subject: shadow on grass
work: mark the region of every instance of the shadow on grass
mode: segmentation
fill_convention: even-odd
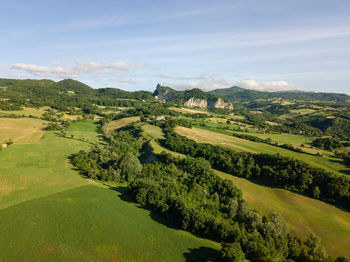
[[[193,262],[218,261],[222,261],[220,258],[220,252],[217,250],[212,248],[206,247],[200,247],[198,248],[191,248],[188,250],[190,251],[183,254],[184,257],[187,262]]]
[[[215,262],[217,261],[221,261],[220,256],[220,251],[216,249],[208,247],[200,247],[198,248],[189,248],[187,252],[183,253],[185,260],[189,262],[200,262],[211,261]],[[148,211],[150,218],[159,223],[169,228],[176,230],[180,230],[179,226],[175,222],[171,217],[167,217],[163,214],[157,212],[147,207],[142,207],[137,204],[137,207]],[[110,189],[115,191],[119,193],[118,195],[121,200],[131,203],[136,204],[133,200],[130,195],[128,195],[126,186],[112,186],[107,184],[103,184]]]

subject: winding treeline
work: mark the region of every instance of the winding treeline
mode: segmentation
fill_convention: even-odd
[[[207,144],[200,144],[183,136],[178,135],[172,131],[166,132],[167,139],[160,142],[167,148],[173,151],[196,157],[202,157],[209,161],[214,168],[236,176],[258,181],[266,185],[280,187],[295,192],[307,195],[349,210],[350,210],[350,182],[348,178],[331,173],[319,168],[315,168],[302,161],[293,159],[279,155],[261,154],[255,154],[244,152],[238,152],[218,146]]]
[[[104,132],[104,137],[107,144],[103,146],[94,146],[89,152],[81,151],[72,157],[72,162],[87,177],[103,181],[129,182],[127,192],[134,201],[147,208],[159,213],[178,227],[201,236],[209,238],[222,243],[221,258],[225,261],[239,261],[243,262],[246,258],[252,261],[303,261],[311,262],[322,261],[348,261],[344,258],[335,259],[327,255],[318,237],[312,234],[303,242],[299,239],[291,236],[282,216],[277,213],[273,213],[266,217],[262,217],[254,210],[249,209],[246,202],[242,198],[242,192],[229,180],[223,179],[213,173],[210,162],[201,157],[180,159],[164,152],[157,156],[150,162],[141,163],[142,155],[147,152],[148,142],[143,136],[139,127],[133,125],[111,132]],[[101,131],[105,130],[103,127],[104,121],[101,121]],[[170,127],[176,123],[169,123],[165,125]]]
[[[249,209],[246,202],[242,200],[241,191],[233,185],[231,181],[221,179],[213,173],[209,162],[201,158],[193,158],[177,159],[166,153],[160,155],[158,160],[145,165],[139,176],[129,184],[128,191],[134,200],[142,205],[161,213],[182,229],[225,243],[222,250],[223,257],[228,261],[242,261],[246,258],[256,261],[283,261],[288,258],[292,261],[312,261],[303,248],[300,240],[291,236],[283,219],[278,213],[273,213],[268,217],[262,217],[255,211]],[[317,254],[325,260],[328,258],[324,250]]]

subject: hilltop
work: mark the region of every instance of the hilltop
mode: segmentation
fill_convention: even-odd
[[[216,89],[209,92],[209,93],[227,98],[230,102],[249,102],[254,101],[260,99],[274,99],[297,100],[325,101],[344,102],[350,102],[350,96],[343,94],[334,93],[314,92],[307,92],[295,90],[296,91],[284,91],[272,92],[253,90],[243,88],[236,86],[231,87],[223,89]]]

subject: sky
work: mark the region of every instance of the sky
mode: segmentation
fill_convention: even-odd
[[[206,90],[229,87],[236,85],[246,88],[267,91],[296,90],[345,93],[350,94],[350,0],[290,0],[251,0],[237,1],[179,0],[175,1],[159,0],[100,1],[82,0],[34,0],[0,0],[1,11],[0,22],[0,77],[24,79],[28,78],[61,80],[67,78],[72,78],[83,82],[95,88],[113,87],[131,91],[138,90],[154,90],[158,82],[178,89],[199,88]]]

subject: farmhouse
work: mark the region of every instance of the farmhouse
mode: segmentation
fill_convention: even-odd
[[[165,121],[165,117],[161,115],[162,116],[157,116],[155,119],[155,120],[160,121]]]

